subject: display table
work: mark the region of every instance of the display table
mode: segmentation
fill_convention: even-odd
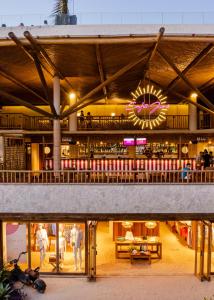
[[[147,259],[150,265],[151,263],[151,252],[149,251],[145,251],[147,252],[138,252],[134,254],[132,253],[130,253],[130,261],[132,265],[134,261],[134,260],[143,259]]]
[[[150,251],[151,257],[151,259],[161,259],[162,257],[162,244],[160,241],[159,237],[147,237],[147,239],[137,238],[133,241],[126,240],[122,241],[118,241],[118,239],[115,243],[115,256],[117,259],[124,258],[130,258],[130,249],[135,247],[137,251],[140,251],[140,248],[142,245],[147,247],[147,251]]]

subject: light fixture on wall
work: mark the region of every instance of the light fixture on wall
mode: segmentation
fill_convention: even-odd
[[[44,152],[45,154],[49,154],[51,151],[50,147],[49,146],[45,146],[44,148]]]
[[[153,229],[157,226],[157,222],[153,221],[148,221],[145,223],[145,227],[148,229]]]
[[[122,225],[125,229],[129,229],[133,226],[133,222],[129,221],[124,221],[123,220]]]
[[[183,146],[181,149],[181,151],[183,154],[187,154],[188,152],[188,147],[187,146]]]

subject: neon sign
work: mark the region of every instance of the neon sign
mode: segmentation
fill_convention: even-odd
[[[139,86],[135,91],[131,93],[133,98],[129,103],[126,108],[127,111],[129,111],[129,118],[133,120],[135,125],[139,124],[141,127],[141,129],[148,128],[152,129],[160,124],[166,119],[165,114],[169,107],[165,100],[167,97],[162,95],[161,90],[158,91],[154,89],[154,86],[147,85],[146,87],[142,88]]]

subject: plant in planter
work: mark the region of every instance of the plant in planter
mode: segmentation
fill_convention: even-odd
[[[10,295],[12,291],[12,290],[9,284],[5,284],[4,282],[0,282],[0,299],[5,300],[10,299]]]
[[[70,15],[69,13],[69,9],[68,0],[56,0],[54,9],[51,15],[55,17],[55,25],[76,25],[77,23],[77,19],[76,15]]]

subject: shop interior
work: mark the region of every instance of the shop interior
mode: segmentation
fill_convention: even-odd
[[[214,245],[212,241],[212,236],[214,232],[214,224],[209,222],[195,221],[128,221],[116,221],[96,222],[96,229],[95,248],[90,237],[89,222],[75,223],[29,223],[19,223],[3,222],[3,254],[4,262],[8,262],[13,259],[18,257],[20,252],[27,251],[27,254],[21,257],[20,263],[21,269],[40,267],[41,273],[56,274],[87,274],[87,269],[90,264],[90,255],[94,253],[96,262],[95,267],[97,276],[133,276],[156,275],[190,275],[194,274],[198,276],[202,279],[209,278],[214,270]]]
[[[195,247],[198,234],[196,230],[199,225],[196,221],[168,221],[164,222],[154,221],[120,221],[112,222],[99,222],[97,226],[97,275],[106,276],[131,276],[154,275],[191,275],[194,273],[195,259]],[[200,236],[199,234],[198,243],[200,249]],[[214,260],[212,260],[212,269],[214,266]]]

